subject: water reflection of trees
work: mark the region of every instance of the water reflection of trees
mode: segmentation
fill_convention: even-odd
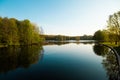
[[[93,48],[94,52],[98,55],[100,56],[104,56],[102,63],[105,69],[109,80],[120,80],[119,78],[120,76],[119,72],[120,74],[119,69],[119,65],[116,57],[113,51],[112,51],[108,48],[107,47],[98,45],[94,45]]]
[[[109,49],[110,48],[104,47],[106,46],[94,45],[93,48],[95,54],[99,56],[104,56],[108,53]]]
[[[68,41],[50,41],[52,42],[47,42],[43,44],[46,45],[60,45],[58,46],[63,45],[73,43],[78,44],[82,44],[86,45],[89,44],[93,44],[93,42],[86,42],[74,41],[76,42],[72,41],[74,42]]]
[[[120,46],[116,47],[114,47],[115,49],[118,53],[120,56]]]
[[[5,73],[11,70],[13,70],[19,67],[27,68],[32,64],[37,63],[38,60],[40,60],[38,59],[42,57],[42,47],[41,46],[37,46],[33,45],[35,46],[24,46],[18,47],[12,46],[5,48],[0,48],[0,73]]]
[[[54,42],[47,42],[43,44],[46,45],[63,45],[71,43],[69,42],[64,42],[60,41],[62,42],[52,41]]]
[[[109,80],[120,80],[118,79],[119,75],[119,66],[116,60],[116,58],[113,52],[111,51],[109,55],[108,53],[105,60],[104,58],[102,63],[105,68],[106,69]]]

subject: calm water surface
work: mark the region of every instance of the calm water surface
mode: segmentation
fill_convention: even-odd
[[[99,48],[95,47],[94,44],[85,44],[79,43],[81,44],[72,43],[68,43],[70,44],[56,45],[54,44],[50,45],[38,46],[18,47],[0,48],[0,80],[109,80],[109,75],[106,73],[110,72],[105,68],[105,61],[106,59],[103,54],[101,57],[101,54],[97,54],[95,53],[99,53]]]

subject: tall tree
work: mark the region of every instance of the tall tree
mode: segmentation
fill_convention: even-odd
[[[107,21],[108,23],[108,28],[107,26],[110,36],[111,38],[111,36],[114,37],[114,40],[116,44],[117,44],[117,43],[120,39],[120,10],[118,13],[114,13],[114,14],[109,16],[109,20]]]
[[[1,42],[7,44],[9,43],[9,38],[8,40],[9,36],[9,21],[7,17],[6,17],[2,19],[1,30],[2,39]]]
[[[12,18],[10,19],[9,20],[9,34],[8,32],[9,36],[8,38],[9,40],[9,45],[13,45],[14,43],[14,45],[19,44],[19,41],[18,30],[16,22],[16,19]]]
[[[0,44],[2,40],[2,28],[1,30],[2,26],[2,17],[0,17]]]

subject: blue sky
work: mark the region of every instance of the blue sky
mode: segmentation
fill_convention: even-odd
[[[109,15],[114,13],[115,12],[120,11],[120,0],[0,0],[0,16],[3,17],[7,17],[11,18],[12,17],[16,18],[20,20],[28,19],[32,22],[37,24],[40,28],[41,25],[43,29],[45,34],[52,34],[73,35],[71,36],[77,35],[81,35],[88,34],[92,35],[96,30],[105,28],[106,26],[106,22],[108,19]]]

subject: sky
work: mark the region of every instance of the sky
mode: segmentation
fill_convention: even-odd
[[[109,15],[115,14],[113,13],[120,11],[120,0],[0,0],[0,16],[2,17],[15,18],[19,20],[29,19],[32,22],[36,24],[44,30],[44,34],[55,35],[63,35],[76,36],[80,36],[85,34],[89,35],[93,35],[95,31],[106,28],[107,24],[106,20],[107,21],[109,17]]]

